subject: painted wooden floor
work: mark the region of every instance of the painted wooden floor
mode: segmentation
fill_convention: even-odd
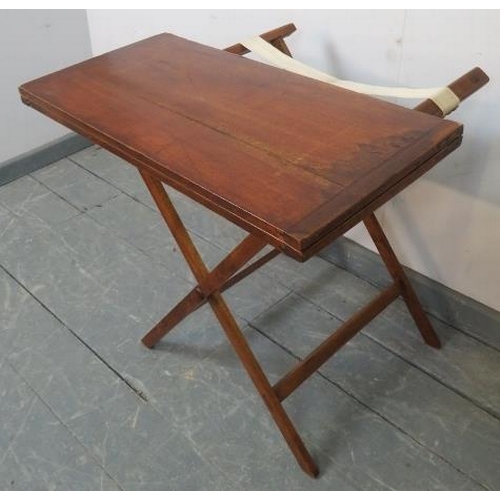
[[[0,489],[349,489],[500,489],[500,351],[480,334],[471,336],[433,319],[444,346],[439,352],[424,345],[401,300],[392,305],[285,402],[286,407],[319,464],[322,475],[313,481],[301,472],[208,309],[202,309],[179,326],[151,352],[138,343],[141,336],[191,287],[194,281],[133,168],[95,146],[0,188]],[[318,257],[302,265],[280,257],[225,294],[252,346],[273,382],[375,293],[375,287]],[[213,266],[241,238],[243,232],[176,193],[171,193],[203,257]]]

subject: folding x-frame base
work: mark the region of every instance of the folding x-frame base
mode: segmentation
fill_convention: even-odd
[[[440,342],[396,256],[374,214],[368,215],[363,221],[393,279],[393,283],[341,326],[273,386],[270,383],[248,344],[221,294],[226,290],[279,254],[275,248],[248,266],[243,267],[267,245],[261,238],[250,234],[211,271],[208,270],[160,181],[141,171],[142,177],[194,275],[198,285],[179,302],[142,340],[147,347],[151,348],[176,325],[191,313],[207,302],[211,307],[221,326],[302,469],[313,478],[317,476],[318,468],[308,451],[281,403],[349,340],[399,296],[403,298],[425,342],[431,346],[439,348]]]

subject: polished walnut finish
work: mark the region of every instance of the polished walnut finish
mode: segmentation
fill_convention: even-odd
[[[456,123],[419,113],[364,95],[338,88],[168,34],[162,34],[92,59],[22,86],[21,95],[25,102],[142,168],[299,260],[305,260],[330,241],[329,236],[341,227],[342,233],[380,205],[384,192],[397,185],[399,190],[405,187],[407,175],[420,175],[460,144],[462,127]]]
[[[460,145],[462,126],[429,115],[441,115],[436,106],[427,99],[413,111],[238,57],[249,51],[239,43],[222,52],[165,33],[23,85],[20,89],[23,101],[136,165],[198,283],[141,341],[150,349],[191,312],[208,303],[302,469],[314,478],[319,471],[281,402],[399,295],[404,299],[426,344],[439,348],[440,342],[373,211]],[[361,220],[365,224],[394,282],[354,315],[278,381],[272,387],[221,294],[282,252],[302,262]],[[161,182],[169,184],[249,231],[249,235],[212,270],[208,271]],[[489,80],[478,67],[449,85],[462,101]],[[291,54],[283,38],[295,32],[295,25],[290,24],[261,35],[281,51]],[[275,247],[254,260],[268,243]]]

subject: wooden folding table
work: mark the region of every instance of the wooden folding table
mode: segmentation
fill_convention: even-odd
[[[199,284],[188,294],[142,339],[149,348],[191,312],[208,302],[302,469],[313,477],[319,470],[280,403],[362,328],[394,300],[402,295],[426,343],[437,348],[440,343],[373,212],[461,144],[462,125],[299,76],[239,56],[246,51],[240,44],[223,52],[170,34],[161,34],[21,85],[22,101],[133,164],[141,175]],[[364,222],[394,280],[392,284],[344,324],[272,387],[221,294],[281,252],[299,261],[305,261],[360,221]],[[207,269],[161,183],[168,184],[246,230],[250,234],[211,271]],[[286,52],[283,37],[289,33],[280,29],[262,36]],[[268,244],[272,250],[252,261]],[[462,98],[470,91],[470,85],[463,85]]]

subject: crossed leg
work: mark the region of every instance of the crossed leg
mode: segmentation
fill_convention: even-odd
[[[261,248],[260,242],[255,237],[249,236],[242,241],[214,270],[209,273],[210,281],[206,281],[203,287],[197,286],[190,292],[163,318],[141,339],[145,346],[151,348],[174,327],[182,320],[207,302],[209,296],[215,291],[223,292],[234,285],[279,254],[279,250],[273,249],[241,271],[233,274],[256,254]]]
[[[182,313],[188,310],[194,310],[204,301],[208,302],[222,327],[228,339],[250,377],[300,466],[309,476],[316,477],[318,473],[318,469],[259,364],[229,309],[220,293],[220,286],[237,270],[260,251],[266,244],[263,240],[251,235],[244,239],[227,258],[222,261],[212,273],[208,271],[160,181],[142,172],[141,175],[199,284],[197,288],[186,297],[183,306],[178,306]],[[147,341],[151,342],[153,335]],[[167,326],[171,324],[166,320]]]
[[[189,293],[142,339],[144,344],[150,348],[184,318],[205,303],[209,304],[222,327],[228,339],[262,398],[300,466],[309,476],[316,477],[318,473],[317,467],[281,403],[289,395],[371,320],[400,295],[405,301],[426,343],[434,347],[440,347],[440,342],[396,256],[374,214],[370,214],[363,220],[394,282],[348,320],[272,387],[220,293],[232,286],[280,253],[276,248],[241,270],[255,256],[267,245],[263,239],[250,234],[210,272],[205,265],[160,181],[141,171],[143,179],[194,275],[199,285]]]

